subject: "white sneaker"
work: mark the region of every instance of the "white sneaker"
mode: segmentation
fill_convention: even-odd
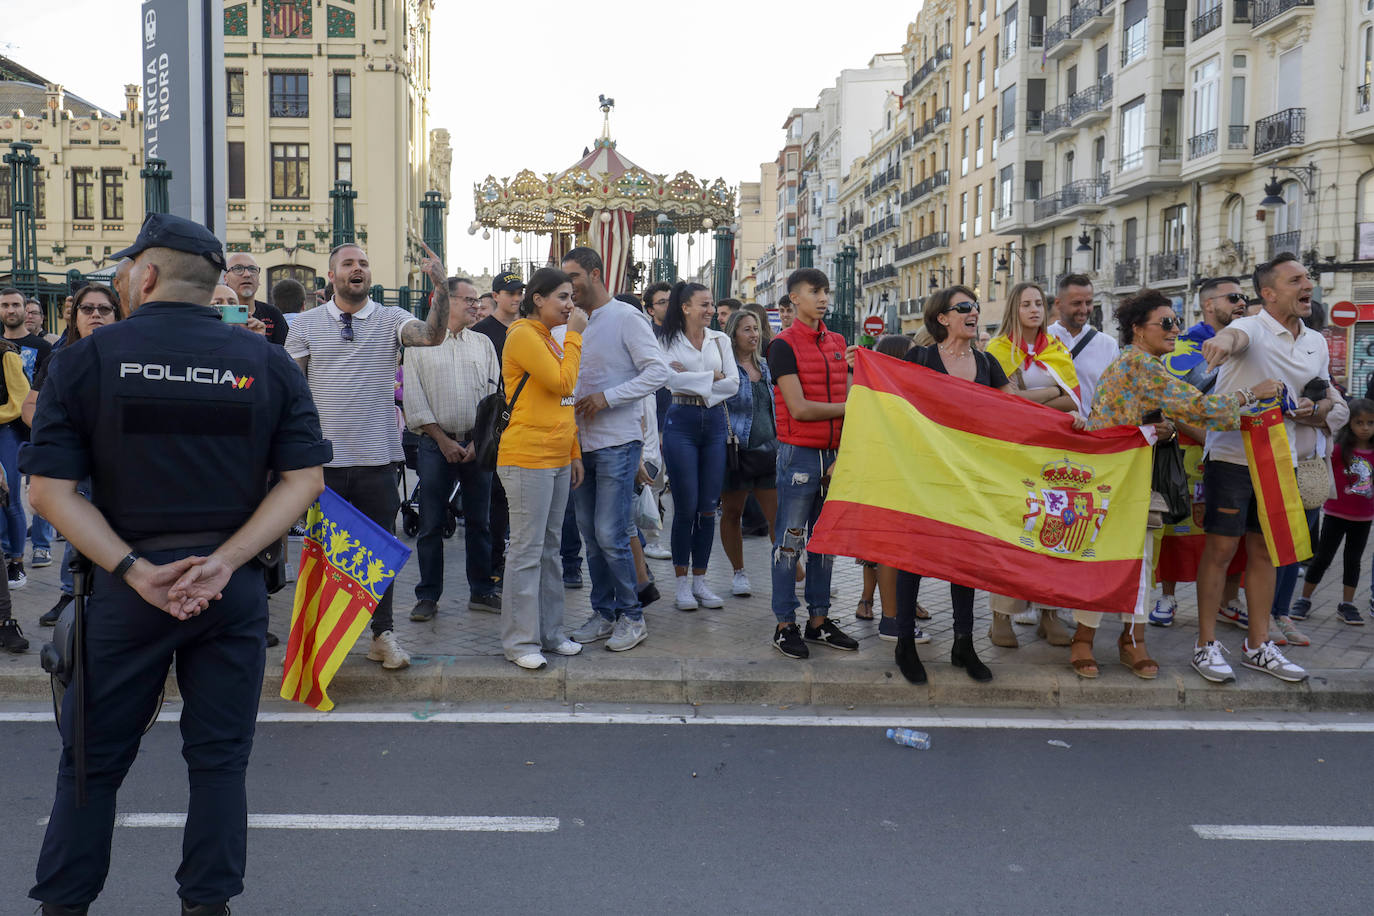
[[[1167,628],[1173,624],[1177,608],[1177,603],[1175,597],[1171,595],[1162,595],[1156,601],[1152,610],[1148,616],[1148,622],[1154,626]]]
[[[625,651],[633,648],[642,642],[647,638],[647,628],[643,619],[632,620],[625,616],[621,616],[615,623],[613,634],[607,642],[606,647],[609,651]]]
[[[381,662],[384,669],[394,670],[407,667],[411,661],[409,653],[399,645],[392,630],[387,630],[373,638],[371,648],[367,656],[369,660]]]
[[[645,557],[658,560],[667,560],[672,558],[671,550],[655,540],[645,544],[643,548],[643,553]]]
[[[561,656],[571,656],[579,654],[582,650],[583,646],[579,643],[569,639],[563,639],[559,644],[547,650]]]
[[[676,578],[676,589],[675,606],[681,611],[697,611],[700,606],[695,596],[691,581],[688,576],[681,576]]]
[[[1223,657],[1223,647],[1214,640],[1196,648],[1191,663],[1195,670],[1207,680],[1216,683],[1226,683],[1235,681],[1235,677],[1232,669]]]
[[[691,594],[702,607],[712,609],[723,608],[724,600],[711,591],[707,585],[704,576],[693,576]]]
[[[1248,639],[1242,643],[1242,663],[1245,667],[1268,673],[1281,680],[1292,683],[1300,683],[1308,678],[1307,672],[1299,666],[1287,660],[1272,640],[1267,640],[1253,650],[1248,649]]]
[[[586,644],[608,638],[613,630],[613,623],[605,618],[598,612],[594,611],[585,623],[574,630],[569,634],[572,640],[580,644]]]
[[[529,670],[539,670],[547,666],[547,661],[543,655],[539,653],[531,653],[514,659],[514,663],[520,667]]]
[[[732,594],[736,596],[747,597],[751,596],[751,585],[747,573],[743,570],[737,570],[733,573],[732,582]]]
[[[1038,625],[1040,620],[1038,611],[1033,609],[1014,614],[1012,618],[1013,623],[1021,625]]]

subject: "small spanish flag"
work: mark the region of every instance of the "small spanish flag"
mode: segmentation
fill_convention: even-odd
[[[372,521],[328,487],[307,512],[305,540],[301,558],[280,695],[326,712],[334,707],[325,690],[372,615],[385,592],[410,556],[411,549]]]
[[[1274,403],[1256,413],[1242,418],[1242,433],[1248,465],[1259,513],[1261,528],[1272,563],[1278,567],[1298,562],[1312,556],[1309,530],[1298,487],[1281,404]]]
[[[1056,606],[1129,613],[1142,606],[1151,571],[1145,560],[1152,467],[1151,447],[1139,429],[1125,426],[1093,433],[1074,431],[1067,414],[916,365],[861,349],[846,409],[845,428],[832,482],[808,549],[818,553],[852,556],[996,593]]]

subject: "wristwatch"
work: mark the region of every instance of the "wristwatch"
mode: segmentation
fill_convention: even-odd
[[[140,559],[140,555],[131,550],[117,565],[111,572],[114,577],[123,583],[131,567]]]

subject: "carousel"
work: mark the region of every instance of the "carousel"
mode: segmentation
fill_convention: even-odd
[[[468,230],[493,241],[497,260],[505,270],[518,261],[519,269],[559,263],[564,253],[581,244],[597,249],[605,265],[605,283],[612,295],[630,290],[644,274],[644,261],[654,261],[656,277],[678,275],[671,249],[673,235],[684,233],[690,250],[699,235],[735,219],[735,193],[722,179],[702,180],[683,170],[671,178],[642,169],[619,152],[610,134],[610,114],[615,100],[600,96],[603,133],[576,163],[560,172],[538,174],[526,168],[507,180],[489,176],[474,187],[476,218]]]

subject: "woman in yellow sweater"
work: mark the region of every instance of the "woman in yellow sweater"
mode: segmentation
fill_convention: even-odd
[[[0,425],[20,418],[21,406],[29,392],[29,384],[22,365],[18,346],[0,339],[0,376],[3,380],[3,394],[0,398]],[[29,644],[12,615],[12,608],[7,577],[0,577],[0,649],[17,654],[26,651]],[[0,503],[7,504],[9,499],[19,499],[19,477],[16,470],[12,482],[7,482],[6,477],[11,468],[6,468],[0,475]],[[9,430],[5,430],[6,435],[13,435]]]
[[[505,389],[514,406],[499,448],[497,473],[507,495],[509,507],[509,544],[503,584],[501,637],[505,656],[523,669],[538,670],[548,663],[542,652],[576,655],[582,648],[563,633],[564,604],[560,554],[561,530],[570,490],[581,483],[583,472],[572,397],[580,368],[582,334],[589,317],[574,306],[569,276],[554,268],[540,268],[531,278],[519,308],[520,318],[509,327],[504,347],[502,372]],[[552,330],[566,323],[568,330],[561,346],[553,337]]]

